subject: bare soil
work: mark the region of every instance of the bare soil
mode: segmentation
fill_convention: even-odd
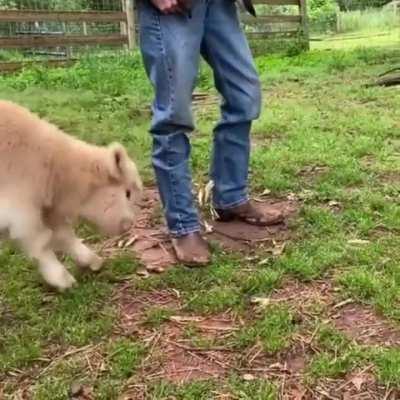
[[[122,238],[106,243],[102,250],[109,254],[121,248],[129,248],[149,272],[161,272],[177,264],[176,260],[163,219],[158,194],[154,188],[149,188],[145,190],[140,210],[140,216],[134,229]],[[208,240],[216,243],[225,250],[249,254],[255,249],[260,250],[273,247],[273,243],[287,240],[291,236],[286,222],[296,213],[298,206],[294,200],[265,198],[267,199],[257,201],[257,206],[260,210],[268,208],[280,210],[285,215],[285,222],[274,226],[266,227],[252,226],[238,221],[227,223],[217,222],[205,216],[203,221],[205,225],[211,227],[211,232],[203,232]]]
[[[334,323],[337,328],[356,341],[361,344],[383,346],[400,346],[400,331],[399,327],[392,326],[386,319],[377,315],[375,311],[368,307],[363,306],[359,304],[348,304],[339,310],[337,314],[333,316]]]

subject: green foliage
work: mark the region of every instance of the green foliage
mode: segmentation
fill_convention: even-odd
[[[144,354],[144,348],[142,344],[126,339],[117,339],[110,344],[108,355],[108,360],[111,377],[120,379],[124,378],[128,378],[133,375],[141,360]]]
[[[312,378],[310,388],[329,377],[337,378],[370,366],[379,383],[394,387],[399,385],[399,356],[397,348],[384,349],[355,344],[353,339],[336,330],[330,306],[318,289],[325,280],[338,291],[329,291],[336,303],[349,298],[386,318],[391,325],[400,320],[399,302],[400,296],[400,209],[398,199],[400,97],[396,91],[379,88],[365,88],[365,83],[374,79],[381,72],[399,65],[400,50],[382,47],[351,50],[313,51],[288,57],[267,55],[255,59],[267,99],[261,117],[254,125],[251,181],[256,194],[270,188],[272,198],[298,197],[301,208],[289,223],[290,231],[283,255],[271,255],[268,240],[251,257],[216,250],[214,263],[206,269],[196,270],[173,268],[164,274],[143,279],[135,274],[138,263],[126,254],[108,262],[100,274],[79,277],[79,286],[70,292],[58,295],[46,291],[33,264],[16,248],[3,244],[0,251],[0,379],[5,387],[3,397],[7,400],[18,397],[21,379],[35,400],[66,399],[72,382],[78,381],[94,390],[93,398],[101,400],[115,399],[125,395],[124,391],[143,386],[143,397],[155,400],[207,400],[226,395],[236,399],[270,400],[278,398],[277,387],[265,380],[246,381],[241,377],[220,376],[209,381],[197,381],[181,385],[148,379],[140,372],[150,370],[158,373],[160,347],[165,337],[159,335],[173,308],[162,309],[150,300],[142,313],[138,311],[138,334],[123,329],[124,304],[135,303],[137,293],[167,289],[178,303],[180,316],[232,318],[235,328],[209,335],[194,322],[177,328],[183,330],[173,339],[177,344],[210,350],[223,345],[228,358],[233,351],[234,367],[244,368],[243,348],[260,344],[269,355],[268,365],[282,361],[306,339],[314,349],[305,357],[306,373]],[[148,130],[152,90],[145,77],[139,56],[135,53],[126,57],[84,59],[69,69],[27,69],[18,74],[0,77],[0,97],[24,104],[72,134],[94,143],[104,144],[114,140],[122,141],[136,158],[149,183],[154,179],[150,166],[151,140]],[[195,179],[204,182],[207,178],[213,127],[218,118],[218,104],[196,107],[198,128],[193,138],[193,167]],[[286,290],[287,280],[314,292],[304,301],[304,295],[288,294],[291,308],[273,298],[275,291]],[[214,95],[212,75],[203,65],[199,85],[200,89]],[[100,247],[101,236],[82,226],[79,235]],[[250,304],[250,296],[263,297],[268,305],[263,311]]]
[[[234,397],[232,398],[239,400],[274,400],[278,399],[278,391],[275,385],[263,379],[259,379],[249,382],[235,376],[230,379],[229,385],[230,391]]]
[[[346,11],[357,10],[361,10],[373,7],[379,8],[392,1],[393,0],[336,0],[341,10]]]
[[[268,353],[275,353],[284,349],[290,342],[290,340],[295,328],[295,324],[294,317],[290,311],[285,307],[278,306],[270,306],[263,310],[264,316],[253,325],[242,329],[237,335],[236,340],[239,346],[254,346],[257,343],[261,343],[264,349]]]
[[[368,9],[348,11],[346,12],[341,12],[338,16],[339,20],[337,25],[338,27],[338,32],[360,32],[371,31],[375,32],[382,31],[399,27],[399,17],[390,9],[380,9],[368,8]]]
[[[336,21],[337,5],[335,0],[308,0],[308,8],[311,30],[318,32],[323,32],[334,31],[336,26]]]

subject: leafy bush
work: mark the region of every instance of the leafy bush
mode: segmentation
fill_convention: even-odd
[[[309,15],[311,30],[318,32],[324,32],[333,31],[336,29],[336,25],[337,3],[333,0],[309,0]]]
[[[391,10],[371,8],[370,9],[358,10],[344,12],[340,12],[339,16],[338,27],[339,32],[343,33],[347,32],[370,31],[383,31],[388,29],[397,27],[399,25],[398,16]]]

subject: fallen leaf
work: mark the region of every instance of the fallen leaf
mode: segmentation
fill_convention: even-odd
[[[163,273],[165,270],[166,269],[162,266],[154,264],[155,265],[153,265],[149,264],[151,265],[146,265],[146,267],[147,271],[157,273]]]
[[[128,247],[135,243],[138,239],[138,236],[136,235],[134,236],[129,239],[124,243],[124,247]]]
[[[148,278],[150,275],[149,271],[147,269],[143,268],[136,270],[136,274],[144,278]]]
[[[211,216],[214,221],[218,219],[219,217],[219,216],[217,212],[214,207],[211,206],[210,209]]]
[[[274,241],[274,249],[273,247],[272,252],[273,256],[279,256],[283,254],[286,244],[285,242],[279,243],[279,244]]]
[[[355,301],[351,298],[347,298],[349,299],[346,299],[340,302],[333,306],[333,309],[337,309],[349,304],[353,303]]]
[[[290,391],[290,399],[293,400],[303,400],[305,396],[307,391],[305,389],[301,389],[295,388]]]
[[[364,383],[367,382],[368,378],[366,376],[362,375],[357,375],[351,379],[351,382],[354,386],[358,392],[360,392]]]
[[[269,196],[267,195],[271,194],[271,190],[267,189],[265,189],[261,194],[261,196]]]
[[[307,189],[305,189],[297,195],[298,198],[302,200],[307,200],[313,198],[315,196],[315,192],[312,191]]]
[[[256,379],[256,377],[254,375],[250,374],[245,374],[241,377],[246,381],[252,381]]]
[[[370,243],[370,241],[368,240],[358,239],[354,239],[352,240],[348,240],[349,245],[350,244],[359,245],[365,245]]]
[[[204,221],[204,226],[206,235],[207,234],[212,233],[214,230],[213,226],[206,221]]]
[[[104,372],[108,370],[105,362],[101,362],[99,369],[100,372]]]
[[[76,382],[75,382],[71,384],[70,395],[71,399],[76,400],[93,400],[94,398],[93,392],[92,388],[88,387]]]
[[[201,208],[202,207],[203,207],[205,203],[204,201],[205,195],[204,197],[204,192],[203,188],[200,188],[199,192],[198,193],[198,202]]]
[[[84,388],[82,384],[75,382],[73,383],[72,383],[70,391],[72,397],[74,397],[81,396],[79,395],[83,392]]]
[[[206,203],[210,200],[212,191],[214,187],[214,181],[212,180],[210,180],[207,184],[204,191],[204,199],[205,203]]]
[[[124,245],[124,240],[119,240],[117,244],[118,248],[122,248]]]
[[[171,321],[179,323],[192,322],[200,322],[204,319],[202,317],[198,317],[192,316],[194,317],[186,316],[171,316],[170,319]]]
[[[275,369],[282,370],[286,370],[286,369],[282,363],[276,362],[278,363],[271,364],[269,367],[269,369]]]
[[[272,258],[268,257],[264,259],[259,262],[258,265],[263,266],[261,265],[265,265],[269,263],[271,259]],[[272,253],[272,248],[271,251]]]
[[[251,299],[251,303],[254,304],[256,304],[262,307],[266,307],[266,306],[270,305],[271,301],[271,299],[270,298],[256,297],[252,297]]]

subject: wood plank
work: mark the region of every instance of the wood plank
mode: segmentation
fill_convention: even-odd
[[[31,67],[35,65],[42,65],[53,68],[60,67],[64,67],[69,66],[76,62],[76,59],[71,59],[65,60],[56,60],[34,61],[29,61],[7,62],[0,62],[0,73],[4,73],[4,74],[16,72],[26,67]]]
[[[127,26],[128,42],[128,47],[131,51],[135,48],[136,42],[136,28],[135,30],[136,22],[136,16],[134,10],[134,1],[132,0],[125,0],[126,2],[126,7],[125,5],[126,11]]]
[[[274,5],[295,5],[299,6],[300,4],[300,0],[253,0],[253,4]]]
[[[126,21],[126,13],[122,12],[94,11],[52,11],[16,10],[0,10],[0,22],[25,22],[48,21],[77,22],[113,22]]]
[[[266,16],[257,16],[256,18],[249,16],[243,16],[241,17],[241,21],[247,24],[253,25],[255,24],[270,23],[300,23],[302,19],[300,15],[270,15]]]
[[[120,45],[129,43],[126,35],[115,34],[113,35],[78,36],[80,35],[62,36],[37,35],[18,37],[0,37],[0,48],[22,48],[45,47],[64,46],[97,45]]]
[[[266,32],[247,32],[246,34],[247,36],[250,40],[267,39],[274,37],[284,37],[282,38],[290,37],[294,37],[299,35],[299,30],[290,30],[286,31]]]

